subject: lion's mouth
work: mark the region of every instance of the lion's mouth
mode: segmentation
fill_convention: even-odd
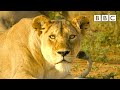
[[[70,62],[64,59],[62,60],[61,61],[56,63],[56,64],[63,63],[70,63]]]

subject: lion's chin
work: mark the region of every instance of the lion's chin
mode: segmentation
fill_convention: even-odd
[[[55,68],[60,72],[64,72],[62,73],[66,72],[70,72],[71,68],[71,63],[65,62],[59,62],[61,63],[57,63],[55,66]]]

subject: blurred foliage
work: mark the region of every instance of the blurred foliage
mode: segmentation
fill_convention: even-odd
[[[120,53],[120,29],[119,31],[120,25],[120,11],[93,11],[93,15],[91,15],[92,19],[95,14],[97,15],[98,13],[99,15],[104,14],[109,15],[107,14],[116,15],[117,17],[117,21],[115,22],[95,22],[92,20],[91,19],[89,20],[94,22],[91,23],[91,27],[89,31],[87,31],[86,36],[85,36],[83,41],[82,42],[81,49],[85,51],[90,55],[92,60],[94,61],[98,61],[107,62],[110,60],[114,60],[114,55],[118,55],[119,57]],[[120,58],[117,58],[117,60],[120,60]],[[112,54],[108,54],[110,53],[112,52]],[[113,58],[112,56],[113,54]]]
[[[85,51],[91,58],[94,61],[99,61],[106,62],[110,60],[114,60],[114,56],[113,58],[110,53],[112,53],[113,56],[115,54],[119,56],[120,54],[120,11],[67,11],[69,12],[65,11],[46,11],[48,12],[44,12],[52,19],[55,19],[64,18],[63,16],[67,17],[71,17],[73,15],[75,17],[79,15],[84,15],[88,16],[88,17],[90,21],[90,29],[87,30],[83,40],[82,39],[81,46],[81,50]],[[94,15],[116,15],[117,17],[116,22],[94,22]],[[120,60],[120,58],[116,58],[119,60]]]
[[[49,17],[51,18],[49,19],[63,19],[64,18],[63,15],[62,11],[40,11],[41,13]]]

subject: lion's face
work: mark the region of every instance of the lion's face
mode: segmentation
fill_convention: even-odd
[[[75,28],[75,23],[73,26],[72,22],[65,20],[57,20],[51,21],[47,19],[43,19],[47,22],[41,22],[41,29],[40,31],[42,32],[39,32],[40,36],[39,35],[40,40],[41,46],[40,46],[42,54],[46,61],[53,65],[58,70],[64,72],[64,71],[66,72],[70,71],[71,63],[73,59],[74,61],[74,57],[75,59],[77,55],[80,50],[81,33],[81,29],[80,28],[76,28],[77,26]],[[37,27],[39,27],[38,25]]]
[[[49,29],[43,32],[40,37],[41,39],[41,50],[44,57],[49,63],[56,65],[60,64],[63,65],[65,64],[66,65],[70,64],[72,61],[76,56],[79,51],[80,43],[80,35],[78,31],[77,33],[77,30],[71,25],[69,25],[65,22],[67,21],[55,21],[53,22],[52,23],[50,27],[49,25]]]

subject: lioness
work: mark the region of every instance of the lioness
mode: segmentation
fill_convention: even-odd
[[[32,19],[30,18],[25,18],[21,20],[11,28],[9,30],[0,33],[0,78],[9,79],[13,78],[16,79],[34,79],[38,78],[41,79],[45,79],[49,78],[49,79],[70,78],[75,78],[77,77],[73,77],[70,73],[71,65],[72,60],[76,58],[77,55],[80,50],[80,46],[81,36],[82,36],[81,31],[85,29],[89,26],[89,23],[86,17],[79,18],[72,20],[74,21],[60,20],[51,20],[47,17],[43,15],[41,15]]]

